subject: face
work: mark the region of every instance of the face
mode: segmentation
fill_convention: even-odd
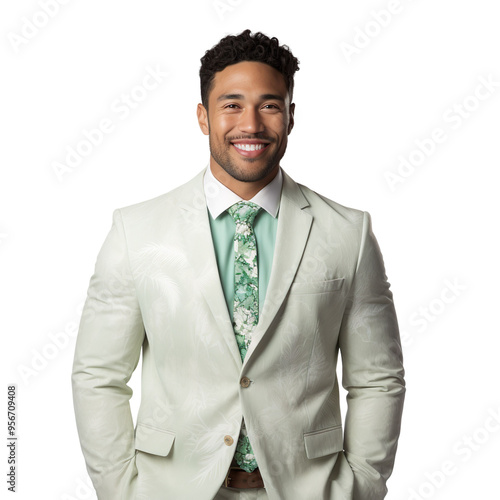
[[[251,61],[245,61],[228,66],[223,70],[215,74],[213,89],[209,93],[208,113],[203,105],[198,104],[198,118],[201,129],[209,138],[212,171],[222,169],[233,178],[241,182],[256,182],[275,175],[286,149],[288,136],[293,126],[293,118],[294,104],[290,104],[288,92],[283,75],[267,64]]]

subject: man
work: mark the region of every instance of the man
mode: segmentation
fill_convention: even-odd
[[[400,341],[395,311],[382,257],[367,212],[344,207],[293,181],[280,166],[294,122],[293,77],[299,63],[287,46],[280,46],[277,39],[247,30],[238,35],[226,37],[204,55],[200,71],[202,100],[197,109],[200,128],[210,139],[210,164],[190,181],[158,198],[115,211],[113,225],[99,255],[91,281],[78,335],[72,378],[76,418],[83,453],[99,499],[198,500],[222,499],[319,500],[380,500],[387,494],[386,481],[392,472],[399,433],[405,388]],[[132,393],[127,384],[143,351],[141,402],[135,430],[129,405]],[[342,384],[348,392],[348,410],[344,429],[340,412],[336,365],[339,349],[343,360]]]

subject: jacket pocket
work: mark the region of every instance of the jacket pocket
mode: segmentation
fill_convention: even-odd
[[[161,456],[167,456],[171,450],[175,437],[175,433],[157,428],[154,428],[144,424],[137,424],[135,435],[135,449],[141,451]]]
[[[336,426],[304,434],[304,439],[306,454],[309,459],[312,459],[321,457],[338,452],[343,450],[343,440],[342,425]]]
[[[344,278],[339,278],[330,280],[315,282],[296,282],[291,284],[290,293],[295,294],[303,294],[320,293],[324,293],[339,290],[341,289],[344,282]]]

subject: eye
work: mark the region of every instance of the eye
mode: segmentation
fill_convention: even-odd
[[[267,108],[266,107],[276,108],[274,109],[279,109],[279,107],[277,105],[273,104],[267,104],[263,107]]]
[[[231,107],[232,106],[236,107],[238,105],[234,104],[229,104],[223,107],[226,109],[226,108],[231,109],[236,109]]]

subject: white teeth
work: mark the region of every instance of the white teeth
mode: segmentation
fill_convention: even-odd
[[[241,144],[235,143],[234,146],[239,149],[247,151],[252,151],[259,150],[263,149],[266,145],[267,144]]]

